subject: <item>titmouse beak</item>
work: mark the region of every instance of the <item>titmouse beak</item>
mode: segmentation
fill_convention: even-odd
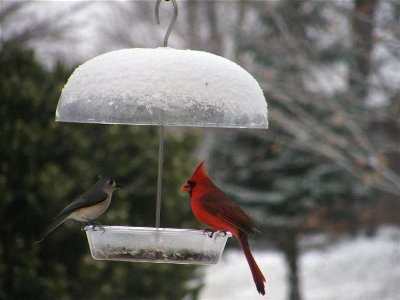
[[[117,181],[116,184],[116,189],[122,189],[123,187],[124,186],[120,185]]]

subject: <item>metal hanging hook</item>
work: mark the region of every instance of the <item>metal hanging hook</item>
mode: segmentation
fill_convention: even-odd
[[[168,39],[170,34],[172,31],[175,24],[176,20],[178,16],[178,8],[176,0],[172,0],[172,2],[174,6],[174,11],[172,19],[165,36],[164,41],[164,47],[167,47],[168,43]],[[159,13],[159,9],[161,1],[162,0],[157,0],[155,8],[155,16],[157,24],[160,24]],[[167,1],[171,1],[169,0],[164,0]]]

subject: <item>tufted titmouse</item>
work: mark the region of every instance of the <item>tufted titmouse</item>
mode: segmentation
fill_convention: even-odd
[[[113,192],[121,187],[117,182],[105,176],[99,176],[99,179],[93,187],[81,195],[66,207],[55,217],[53,221],[42,233],[37,243],[41,241],[49,234],[66,220],[70,218],[83,222],[87,224],[93,223],[93,221],[104,213],[110,205]]]

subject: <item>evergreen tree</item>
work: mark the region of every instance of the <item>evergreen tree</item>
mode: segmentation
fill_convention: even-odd
[[[63,207],[94,183],[98,174],[107,174],[122,183],[126,188],[115,193],[113,201],[107,213],[98,220],[104,224],[140,226],[154,226],[155,210],[158,143],[158,131],[156,127],[99,125],[60,123],[54,121],[55,111],[60,92],[70,73],[60,63],[54,71],[47,71],[36,62],[33,52],[11,44],[4,44],[0,52],[1,138],[1,162],[0,191],[2,196],[0,214],[0,299],[179,299],[191,292],[195,294],[200,285],[187,286],[187,282],[195,278],[193,266],[95,261],[91,258],[84,232],[80,231],[81,224],[69,220],[39,244],[33,244],[40,232]],[[191,171],[191,152],[196,147],[197,139],[193,134],[183,133],[179,135],[167,134],[165,148],[164,184],[161,223],[162,227],[184,227],[192,225],[193,218],[186,197],[178,191],[180,185]]]

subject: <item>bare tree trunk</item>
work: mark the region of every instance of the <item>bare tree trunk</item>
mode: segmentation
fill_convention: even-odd
[[[186,23],[187,21],[187,28],[188,44],[189,48],[194,49],[198,49],[199,47],[199,40],[198,31],[199,27],[197,15],[198,15],[198,5],[197,1],[188,1],[185,3],[185,8],[187,12],[186,17],[187,15]]]
[[[222,53],[222,46],[223,40],[220,34],[217,16],[217,4],[213,1],[208,1],[204,4],[206,4],[207,20],[207,22],[209,26],[209,32],[210,36],[208,40],[208,49],[215,54],[221,55]]]
[[[299,283],[299,272],[298,263],[299,253],[297,237],[297,230],[292,228],[288,230],[286,248],[284,249],[284,253],[286,257],[286,261],[288,268],[289,273],[288,275],[289,287],[288,300],[301,300],[300,290]]]
[[[353,35],[353,45],[354,55],[349,78],[349,86],[354,94],[364,99],[368,92],[368,85],[366,84],[370,72],[371,60],[371,54],[374,43],[373,37],[374,23],[374,14],[376,10],[376,6],[377,0],[354,0],[354,6],[352,23]]]
[[[247,4],[244,0],[240,0],[238,4],[237,5],[238,15],[235,23],[234,40],[235,40],[233,54],[233,59],[236,61],[240,61],[240,57],[242,53],[243,49],[243,25],[245,17],[246,10],[247,8]]]
[[[287,265],[288,270],[288,274],[289,290],[287,298],[289,300],[300,300],[302,299],[300,291],[299,273],[298,260],[299,256],[298,233],[297,229],[293,227],[285,228],[282,236],[283,239],[280,242],[280,247],[283,252],[285,256],[285,261]]]

